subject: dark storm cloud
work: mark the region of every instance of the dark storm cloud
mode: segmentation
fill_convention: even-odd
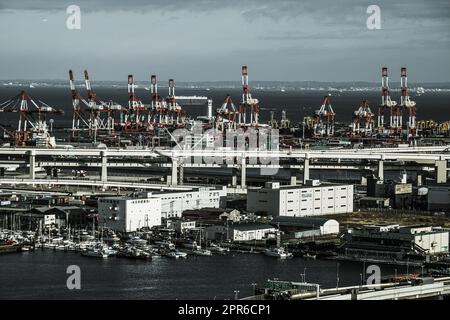
[[[0,41],[7,44],[10,39],[16,39],[13,46],[0,46],[2,78],[33,77],[64,77],[68,66],[75,68],[95,66],[95,74],[102,79],[122,79],[123,75],[134,70],[141,72],[138,76],[146,77],[149,70],[185,80],[234,80],[242,64],[250,64],[253,79],[270,80],[377,80],[379,65],[386,64],[396,68],[407,64],[412,75],[428,81],[449,81],[450,62],[447,57],[450,46],[450,0],[239,0],[36,0],[10,1],[0,0],[0,26],[6,32],[0,33]],[[72,4],[81,6],[82,28],[78,31],[69,31],[65,28],[66,8]],[[381,7],[382,30],[368,30],[366,26],[367,7],[374,4]],[[15,28],[8,28],[19,20]]]
[[[75,0],[71,1],[51,0],[28,0],[16,1],[0,0],[0,9],[29,10],[37,10],[41,11],[56,10],[61,10],[72,4],[78,5],[88,11],[137,11],[160,10],[214,10],[232,6],[242,1],[232,0],[224,1],[220,0],[216,1],[212,0],[129,0]]]
[[[397,16],[411,18],[418,17],[441,18],[449,18],[450,1],[446,0],[399,0],[395,1],[387,0],[352,0],[340,1],[318,0],[196,0],[74,0],[70,1],[62,0],[21,0],[17,1],[5,0],[0,0],[0,10],[10,9],[15,10],[34,10],[38,11],[61,10],[72,4],[80,5],[87,11],[137,11],[162,10],[177,11],[181,10],[194,11],[205,11],[218,10],[226,8],[252,8],[257,10],[251,12],[253,16],[269,17],[277,19],[283,17],[293,17],[305,14],[320,14],[325,21],[332,15],[342,16],[351,13],[351,8],[365,8],[369,5],[374,4],[393,9]]]

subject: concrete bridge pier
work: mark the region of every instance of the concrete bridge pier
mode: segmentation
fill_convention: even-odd
[[[28,150],[29,162],[29,175],[30,179],[35,179],[36,167],[36,151],[34,150],[30,150],[29,152]]]
[[[107,169],[108,165],[107,158],[107,152],[105,151],[101,151],[101,181],[103,182],[107,182]]]
[[[436,183],[441,184],[446,183],[447,181],[447,160],[436,160],[435,163]]]
[[[179,164],[178,159],[174,158],[172,158],[171,173],[171,185],[174,186],[178,185],[178,166]]]
[[[382,155],[380,160],[378,161],[377,176],[380,181],[384,181],[384,161],[385,159],[384,155]]]
[[[236,188],[237,186],[237,176],[238,172],[237,172],[238,170],[234,168],[232,170],[232,179],[231,184],[233,188]]]
[[[292,168],[290,170],[290,184],[291,186],[295,186],[297,183],[297,174],[296,176],[297,170]]]
[[[183,185],[184,175],[184,168],[183,163],[180,163],[179,170],[179,185]]]
[[[307,153],[304,159],[303,174],[303,184],[306,184],[306,181],[310,179],[310,158],[308,154]]]
[[[244,189],[246,188],[246,158],[244,155],[241,159],[241,188]]]

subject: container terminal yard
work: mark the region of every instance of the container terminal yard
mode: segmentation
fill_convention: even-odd
[[[276,279],[254,285],[254,293],[245,299],[400,299],[442,298],[448,295],[450,279],[449,237],[450,191],[449,177],[450,145],[450,121],[438,122],[421,117],[420,108],[409,94],[407,68],[400,68],[399,102],[391,95],[388,68],[382,67],[379,102],[370,102],[362,95],[347,123],[337,123],[332,95],[324,95],[314,112],[295,124],[283,110],[281,119],[275,119],[273,112],[268,122],[261,122],[260,111],[264,102],[255,97],[250,85],[248,67],[241,68],[242,96],[237,104],[228,94],[220,104],[205,96],[177,96],[175,80],[169,79],[167,96],[159,91],[157,75],[149,76],[149,95],[138,97],[133,75],[128,75],[126,92],[129,104],[124,106],[106,97],[98,97],[88,71],[84,71],[84,94],[76,84],[75,71],[68,71],[68,97],[72,103],[71,128],[54,129],[63,111],[42,101],[23,90],[0,104],[0,112],[12,120],[2,125],[3,136],[0,151],[0,253],[33,254],[39,252],[76,254],[86,258],[141,260],[151,264],[157,259],[213,259],[227,255],[262,255],[275,260],[305,261],[320,260],[361,265],[379,264],[408,270],[399,274],[385,274],[384,283],[374,285],[365,283],[369,276],[363,273],[359,282],[328,289],[317,283]],[[203,115],[192,118],[182,105],[196,102],[205,107]]]

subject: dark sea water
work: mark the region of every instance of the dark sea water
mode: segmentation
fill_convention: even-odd
[[[261,110],[260,118],[261,122],[267,122],[270,118],[270,111],[274,110],[276,119],[281,118],[281,111],[286,110],[288,118],[296,125],[305,115],[310,115],[320,107],[324,95],[329,92],[323,91],[288,91],[284,92],[271,90],[253,90],[253,97],[259,99]],[[24,89],[36,100],[41,100],[54,107],[66,111],[64,116],[54,115],[55,127],[67,127],[71,126],[72,109],[69,88],[59,87],[52,88],[46,87],[37,87],[33,88],[2,86],[0,90],[0,103],[14,96]],[[377,106],[380,101],[380,95],[377,91],[354,92],[332,92],[331,100],[336,116],[337,121],[350,123],[352,119],[352,112],[358,108],[362,99],[368,99],[373,112],[377,112]],[[412,100],[417,101],[417,120],[423,120],[433,119],[437,121],[445,121],[450,120],[450,92],[427,92],[419,96],[411,94]],[[237,89],[195,89],[177,88],[176,95],[197,95],[206,96],[213,99],[213,110],[219,108],[225,99],[226,94],[230,94],[237,107],[241,98],[241,91]],[[127,95],[126,88],[98,87],[92,86],[99,97],[105,101],[114,100],[123,106],[127,105]],[[194,118],[199,115],[206,115],[206,106],[185,106],[188,116]],[[16,123],[17,114],[1,114],[0,124]],[[150,93],[142,88],[138,88],[136,92],[144,103],[150,104]],[[168,88],[159,88],[160,96],[166,96]],[[391,94],[393,100],[399,100],[398,91]],[[80,93],[84,94],[83,89],[79,88]]]
[[[44,250],[16,254],[0,255],[0,299],[207,299],[233,299],[235,290],[240,290],[239,297],[252,295],[252,283],[261,284],[269,278],[277,278],[281,280],[300,281],[302,273],[306,270],[306,281],[319,284],[324,287],[336,287],[337,263],[333,261],[315,260],[305,260],[298,258],[280,260],[260,254],[241,254],[217,255],[210,257],[190,257],[186,259],[176,260],[161,258],[148,262],[114,258],[103,259],[83,257],[79,253]],[[363,263],[341,262],[339,266],[339,286],[352,285],[360,285]],[[81,269],[81,290],[68,290],[66,286],[67,277],[66,270],[69,265],[78,265]],[[391,266],[380,266],[382,275],[395,275],[395,269]],[[406,272],[406,267],[396,267],[398,274]]]

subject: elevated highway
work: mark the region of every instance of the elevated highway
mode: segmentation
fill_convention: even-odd
[[[219,149],[209,150],[182,150],[178,148],[131,149],[107,148],[100,149],[86,148],[63,148],[49,149],[27,148],[0,148],[0,168],[15,168],[22,165],[28,168],[30,179],[36,179],[36,167],[54,167],[58,168],[87,166],[100,168],[100,179],[103,183],[108,181],[107,168],[141,168],[152,167],[171,168],[171,184],[176,186],[183,177],[183,168],[230,168],[239,169],[241,177],[241,187],[246,188],[246,172],[247,168],[265,169],[270,168],[287,168],[293,170],[303,170],[303,180],[309,180],[310,169],[336,169],[359,170],[373,167],[363,162],[375,162],[378,178],[383,180],[384,165],[394,161],[401,161],[434,167],[436,174],[436,181],[444,184],[447,180],[448,162],[450,158],[450,146],[383,148],[310,150],[300,149],[259,151]],[[297,183],[293,177],[291,183]]]

